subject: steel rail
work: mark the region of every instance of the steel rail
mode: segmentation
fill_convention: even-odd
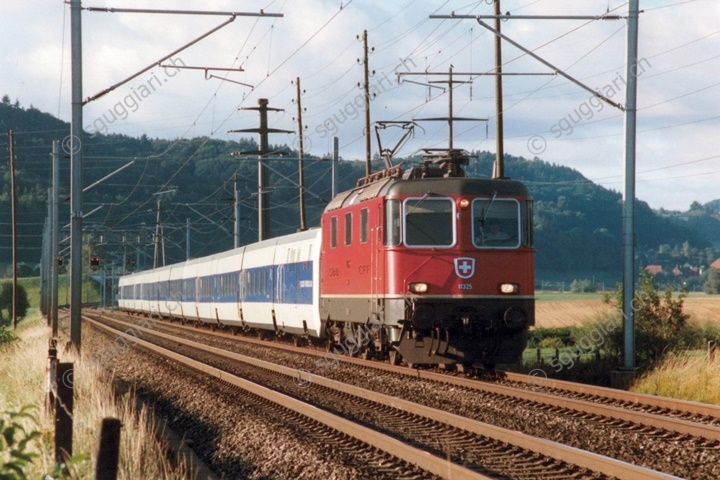
[[[288,376],[290,381],[296,378],[400,410],[477,434],[527,450],[585,468],[623,479],[633,480],[638,478],[659,479],[673,479],[677,477],[590,452],[512,430],[499,427],[458,415],[388,395],[347,384],[321,376],[220,349],[189,340],[183,339],[132,324],[126,323],[137,330],[196,349],[269,370]],[[120,331],[103,326],[114,333],[126,335]],[[110,319],[123,324],[122,320]]]
[[[660,408],[675,410],[687,413],[713,417],[720,419],[720,406],[685,400],[632,392],[604,387],[576,383],[548,378],[539,379],[535,382],[529,380],[528,375],[510,372],[499,372],[506,380],[521,383],[527,383],[538,387],[562,390],[588,395],[597,396],[625,402],[630,402]]]
[[[121,336],[154,352],[219,379],[318,422],[382,451],[433,474],[446,478],[465,479],[492,480],[492,478],[473,471],[391,437],[276,391],[164,348],[102,324],[85,315],[85,319],[91,322],[96,327],[115,335]],[[133,328],[195,348],[219,354],[217,350],[188,341],[133,325]]]

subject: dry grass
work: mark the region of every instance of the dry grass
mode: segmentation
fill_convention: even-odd
[[[580,326],[600,314],[605,316],[611,313],[611,308],[602,302],[601,297],[594,299],[580,298],[582,299],[567,299],[567,296],[563,296],[560,300],[546,300],[536,302],[536,327],[543,328],[551,328],[575,326]]]
[[[166,457],[164,448],[156,439],[147,417],[148,412],[136,410],[134,399],[128,395],[117,401],[107,381],[101,381],[100,374],[82,363],[75,361],[74,374],[75,397],[73,444],[74,453],[91,455],[97,440],[101,420],[106,417],[119,418],[122,422],[119,478],[128,480],[188,478],[186,466],[182,464],[174,469]],[[53,419],[44,412],[43,404],[45,395],[45,373],[47,358],[47,342],[49,331],[43,318],[34,313],[33,318],[23,321],[18,331],[19,340],[10,346],[0,347],[0,412],[30,404],[37,405],[36,414],[38,426],[28,422],[27,427],[41,431],[41,438],[34,446],[34,451],[39,454],[27,474],[28,478],[41,478],[54,470],[54,453],[53,449],[54,427]],[[93,478],[93,460],[88,459],[78,463],[71,468],[72,478],[83,479]],[[62,355],[60,359],[64,362],[75,360],[67,355]]]
[[[720,405],[720,355],[716,355],[713,360],[708,359],[708,355],[705,353],[692,356],[685,354],[669,357],[658,367],[649,372],[636,381],[630,391]]]
[[[578,295],[577,299],[572,298],[573,294],[557,295],[557,299],[553,299],[553,294],[544,294],[536,304],[536,327],[549,328],[573,326],[579,326],[600,315],[604,318],[611,313],[611,308],[602,302],[602,296],[598,294],[596,298],[590,298],[586,295]],[[707,295],[703,293],[692,293],[684,301],[684,311],[690,314],[692,320],[699,324],[711,324],[720,325],[720,295]]]

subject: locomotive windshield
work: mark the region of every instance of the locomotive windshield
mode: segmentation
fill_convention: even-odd
[[[454,218],[455,202],[448,198],[430,198],[426,195],[419,198],[407,198],[404,203],[404,243],[409,247],[452,247],[455,243],[455,226]]]
[[[475,246],[479,248],[517,248],[520,244],[520,204],[515,199],[498,199],[494,197],[486,199],[475,199],[472,203],[473,227],[473,241]]]

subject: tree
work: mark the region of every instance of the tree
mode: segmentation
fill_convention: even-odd
[[[705,294],[716,294],[720,293],[720,271],[710,267],[707,279],[703,285]]]
[[[13,299],[13,288],[11,282],[4,282],[0,291],[0,325],[9,325],[12,319]],[[26,291],[22,285],[17,285],[17,315],[18,319],[24,318],[30,305],[28,299]],[[3,316],[3,311],[7,311],[8,315],[6,320]]]
[[[571,292],[576,293],[580,293],[597,292],[598,288],[596,284],[590,279],[574,279],[570,286]]]
[[[1,100],[3,105],[9,106],[11,101],[9,96],[6,93],[2,98]]]
[[[690,213],[691,212],[704,212],[705,210],[704,206],[698,202],[697,201],[693,201],[689,208]]]

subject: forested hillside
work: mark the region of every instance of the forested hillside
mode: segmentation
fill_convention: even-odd
[[[158,206],[163,233],[167,263],[185,260],[187,235],[186,222],[190,221],[190,251],[193,258],[233,247],[233,202],[235,177],[241,197],[241,244],[256,240],[257,156],[237,154],[258,149],[253,139],[227,141],[204,137],[178,140],[135,138],[118,135],[99,135],[84,138],[83,185],[89,185],[121,167],[131,165],[83,195],[84,214],[100,208],[83,220],[90,251],[103,255],[106,263],[139,262],[138,268],[151,267]],[[535,158],[531,160],[507,155],[505,175],[526,182],[536,201],[535,215],[538,276],[549,275],[571,279],[589,272],[607,278],[619,279],[621,267],[621,195],[594,184],[574,170]],[[69,133],[69,125],[34,108],[25,108],[5,97],[0,106],[0,266],[11,261],[9,153],[7,132],[12,129],[15,135],[20,260],[35,265],[41,257],[41,234],[47,211],[46,201],[51,172],[51,141],[62,141]],[[654,213],[644,201],[637,202],[637,242],[639,267],[650,260],[708,265],[717,254],[709,240],[718,230],[708,229],[708,222],[696,221],[697,213],[681,219],[666,212]],[[271,147],[278,153],[267,162],[270,169],[271,234],[275,236],[295,231],[298,227],[297,154],[285,145]],[[330,162],[313,156],[304,160],[308,227],[317,225],[319,216],[331,195]],[[339,165],[338,190],[350,189],[364,173],[364,162],[343,159]],[[61,162],[61,197],[65,201],[61,210],[61,226],[69,222],[69,160],[64,153]],[[490,176],[494,154],[476,151],[477,158],[468,167],[469,175]],[[701,213],[717,222],[717,211],[710,203]],[[394,163],[412,163],[416,158],[397,158]],[[381,169],[382,162],[376,160],[373,169]]]

